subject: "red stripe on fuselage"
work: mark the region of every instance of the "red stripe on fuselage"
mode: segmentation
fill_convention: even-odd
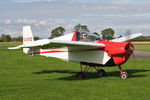
[[[51,53],[58,53],[65,52],[69,52],[67,51],[62,51],[56,50],[53,50],[49,51],[37,52],[29,53],[29,55],[34,54],[38,54]]]

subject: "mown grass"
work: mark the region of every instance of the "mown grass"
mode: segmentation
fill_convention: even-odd
[[[23,43],[21,42],[0,42],[0,48],[5,48],[13,46],[11,47],[15,46],[20,45]]]
[[[32,57],[24,54],[21,50],[8,50],[5,48],[0,48],[0,99],[3,100],[95,100],[123,100],[149,100],[150,96],[150,64],[150,60],[135,59],[131,59],[123,65],[123,69],[128,71],[129,78],[125,80],[119,78],[120,73],[116,71],[119,69],[116,67],[108,67],[104,68],[107,73],[107,76],[102,78],[98,77],[94,69],[89,70],[87,74],[87,78],[79,81],[76,77],[76,74],[80,69],[78,64],[69,62],[65,62],[57,59],[44,57],[40,56],[36,56]]]
[[[135,50],[138,51],[150,51],[150,44],[140,43],[136,43],[135,45],[134,43]]]

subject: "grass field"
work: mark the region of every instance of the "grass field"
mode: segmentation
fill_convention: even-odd
[[[121,100],[149,100],[150,96],[150,60],[135,59],[131,59],[123,65],[123,69],[128,71],[129,78],[125,80],[119,78],[120,74],[117,67],[104,68],[107,73],[107,76],[102,78],[98,77],[94,69],[89,71],[87,74],[87,79],[79,80],[75,77],[77,72],[79,71],[79,65],[75,63],[67,62],[52,58],[48,58],[40,56],[36,56],[32,57],[24,54],[21,50],[7,50],[6,48],[0,48],[0,100]],[[5,43],[5,47],[8,45]]]
[[[0,42],[0,48],[5,48],[13,46],[11,47],[15,46],[20,45],[23,43],[21,42]]]
[[[133,42],[135,49],[135,50],[140,51],[150,51],[150,42]]]

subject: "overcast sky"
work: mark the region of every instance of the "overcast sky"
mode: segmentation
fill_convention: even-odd
[[[33,32],[34,35],[43,38],[48,38],[50,34],[51,30],[59,26],[63,26],[66,30],[66,34],[72,32],[74,26],[78,24],[78,23],[83,24],[88,26],[90,31],[92,32],[96,32],[100,33],[100,31],[106,28],[111,28],[115,30],[117,34],[124,35],[128,29],[131,29],[132,33],[140,32],[144,34],[145,35],[150,35],[150,0],[0,0],[0,34],[9,34],[14,37],[18,36],[22,36],[21,32],[22,30],[22,26],[27,25],[31,25]]]

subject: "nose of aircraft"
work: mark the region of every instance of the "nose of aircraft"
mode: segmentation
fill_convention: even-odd
[[[126,53],[130,53],[130,54],[134,52],[134,47],[132,43],[128,43],[125,47],[125,49]]]

